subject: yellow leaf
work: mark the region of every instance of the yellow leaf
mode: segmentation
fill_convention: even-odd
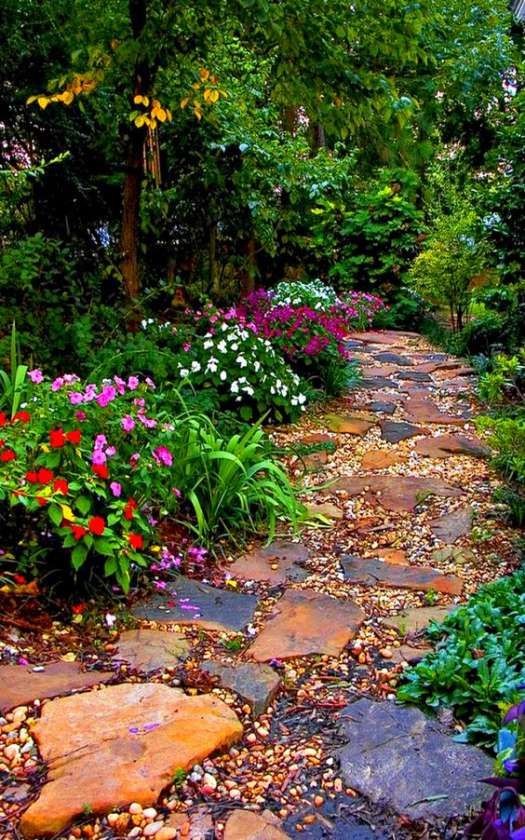
[[[211,89],[207,88],[204,91],[203,97],[205,102],[207,102],[207,103],[211,101],[211,95],[213,92]]]
[[[201,106],[196,105],[193,110],[195,117],[200,121],[202,117],[202,111],[200,107]]]
[[[44,96],[39,96],[37,99],[38,104],[41,108],[45,110],[50,102],[49,98]]]
[[[134,122],[135,126],[139,128],[144,126],[146,122],[147,118],[145,114],[142,114],[135,118]]]
[[[153,130],[157,127],[157,123],[155,119],[147,119],[146,122],[149,128]]]
[[[211,75],[209,79],[209,82],[214,85],[217,84],[218,80],[218,77],[214,75]]]
[[[37,95],[32,95],[27,98],[26,103],[28,105],[33,103],[33,102],[37,101],[38,97]]]
[[[155,99],[152,99],[152,109],[156,109],[161,107],[159,100]]]
[[[168,121],[171,121],[172,119],[172,112],[168,109],[166,109],[166,113]]]
[[[157,107],[152,110],[151,115],[153,118],[157,119],[163,123],[166,119],[167,115],[165,110],[161,107]]]
[[[200,80],[205,81],[209,78],[210,74],[210,71],[205,68],[201,68],[199,71]]]
[[[227,586],[233,589],[237,589],[239,585],[237,581],[232,579],[228,579],[226,582],[226,586]]]
[[[135,95],[133,101],[136,104],[142,104],[147,107],[149,104],[149,99],[147,96],[139,95]]]
[[[219,91],[215,89],[211,89],[213,90],[210,90],[209,100],[212,104],[213,103],[217,102],[219,99]]]
[[[66,105],[70,105],[74,100],[74,95],[71,91],[67,90],[60,95],[60,100]]]
[[[60,657],[62,661],[68,662],[72,662],[76,660],[76,654],[73,652],[69,652],[67,653],[61,657]]]
[[[189,97],[186,97],[182,99],[180,103],[180,107],[181,109],[185,109],[187,106],[189,102]]]
[[[41,450],[45,453],[48,453],[50,450],[50,448],[48,444],[41,444],[40,446]]]
[[[62,504],[60,505],[64,519],[71,522],[75,521],[75,515],[72,510],[70,506],[66,504]]]
[[[201,86],[200,83],[196,82],[197,83],[192,84],[192,88],[195,90],[199,90]]]
[[[49,497],[52,493],[52,488],[48,485],[41,488],[38,492],[38,496],[45,498]]]

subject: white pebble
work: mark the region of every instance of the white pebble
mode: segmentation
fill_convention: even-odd
[[[161,821],[157,821],[149,824],[143,829],[143,835],[146,837],[152,837],[156,835],[159,830],[163,827],[163,823]]]
[[[130,804],[129,809],[128,809],[130,814],[142,814],[143,810],[142,806],[138,803],[135,802]]]
[[[155,808],[151,807],[143,809],[143,816],[147,819],[153,819],[157,816],[157,812]]]

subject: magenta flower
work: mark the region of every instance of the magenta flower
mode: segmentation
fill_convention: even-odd
[[[138,377],[134,376],[130,376],[128,379],[128,389],[133,391],[137,389],[140,383]]]
[[[164,446],[158,446],[153,452],[153,456],[159,465],[171,467],[173,462],[173,458],[172,454],[168,448]]]
[[[92,464],[97,465],[102,465],[106,463],[107,459],[105,454],[102,449],[96,449],[92,452],[91,459]]]
[[[34,369],[30,371],[29,370],[28,375],[29,379],[35,384],[38,384],[42,382],[44,377],[41,369]]]
[[[71,392],[68,396],[69,402],[73,405],[78,405],[82,403],[84,399],[83,393],[79,392]]]
[[[114,497],[119,498],[121,495],[122,491],[122,487],[120,483],[115,481],[114,481],[110,483],[110,489]]]
[[[121,425],[124,431],[128,433],[132,431],[135,427],[135,422],[133,418],[129,415],[125,415],[121,420]]]
[[[96,397],[96,401],[99,406],[103,408],[107,407],[107,405],[115,399],[117,395],[117,392],[115,387],[111,385],[105,385],[101,393]]]

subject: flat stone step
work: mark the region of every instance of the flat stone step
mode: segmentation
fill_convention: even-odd
[[[434,721],[415,708],[398,706],[390,702],[379,703],[364,698],[352,703],[343,710],[341,717],[344,734],[348,742],[340,751],[341,773],[345,785],[358,791],[374,803],[381,803],[398,814],[414,820],[423,820],[435,824],[436,820],[445,821],[461,816],[478,807],[487,795],[487,788],[479,780],[492,775],[492,758],[474,746],[457,743]]]
[[[363,611],[351,601],[344,601],[309,590],[288,590],[275,606],[273,613],[247,652],[247,656],[257,661],[269,661],[275,659],[286,659],[314,654],[323,654],[338,656],[358,630],[365,617]]]
[[[123,631],[120,635],[116,653],[113,657],[113,661],[117,664],[125,663],[132,669],[146,674],[171,667],[184,660],[190,655],[190,645],[182,634],[161,630],[139,628],[139,629]]]
[[[444,594],[457,595],[461,593],[463,586],[461,579],[453,575],[446,575],[437,570],[430,567],[405,565],[389,563],[376,558],[362,558],[351,555],[343,555],[341,562],[346,581],[367,586],[374,586],[381,585],[393,588],[408,589],[415,591],[436,591]]]
[[[53,700],[46,704],[33,730],[42,757],[49,767],[48,778],[38,798],[22,816],[21,827],[24,838],[50,837],[61,832],[88,807],[96,814],[103,814],[133,802],[146,806],[155,804],[162,790],[169,785],[176,770],[187,770],[218,749],[225,749],[242,736],[243,726],[228,705],[213,695],[188,697],[181,690],[158,684],[123,683],[99,691]]]
[[[439,425],[464,425],[468,418],[449,414],[440,410],[436,403],[429,399],[419,396],[414,396],[404,403],[405,413],[408,420]]]
[[[428,429],[405,422],[399,421],[385,420],[380,423],[381,433],[382,438],[388,442],[393,443],[397,443],[416,436],[426,435],[430,433]]]
[[[325,423],[330,431],[341,434],[349,434],[363,437],[377,422],[375,418],[371,419],[364,418],[357,415],[347,414],[327,414],[324,418]]]
[[[373,470],[384,469],[389,467],[406,461],[406,457],[403,453],[380,449],[367,451],[362,458],[361,465],[364,470]]]
[[[381,620],[386,627],[397,630],[403,637],[419,633],[426,629],[432,621],[441,622],[453,611],[454,607],[449,608],[445,607],[420,607],[416,608],[409,608],[397,614],[384,617]]]
[[[115,676],[114,672],[100,671],[83,671],[79,662],[70,662],[58,661],[41,666],[31,665],[27,666],[13,665],[0,666],[0,711],[4,713],[15,707],[32,703],[36,699],[43,699],[52,698],[75,691],[93,687],[95,685],[108,682]],[[35,668],[42,669],[35,672]]]
[[[286,840],[289,836],[282,828],[279,820],[269,811],[265,811],[258,813],[251,811],[239,809],[233,812],[227,819],[224,830],[223,840]]]
[[[229,572],[235,579],[261,581],[266,581],[274,585],[279,585],[289,581],[303,581],[308,574],[304,566],[310,554],[305,544],[279,540],[267,546],[256,548],[235,560],[229,567]]]
[[[146,602],[135,607],[132,611],[136,618],[164,623],[192,624],[214,630],[234,632],[240,631],[252,621],[257,604],[256,596],[243,594],[217,588],[180,575],[169,589],[155,595]]]
[[[395,512],[414,511],[417,505],[425,500],[427,496],[458,497],[463,495],[463,490],[447,484],[441,480],[427,477],[370,474],[365,476],[343,476],[322,492],[328,494],[338,490],[344,491],[350,496],[360,495],[366,491],[376,494],[375,499],[384,508]]]
[[[477,458],[484,458],[489,455],[489,451],[478,438],[471,438],[449,434],[447,435],[439,435],[422,440],[416,442],[415,450],[419,455],[436,459],[445,458],[455,455],[465,455]]]
[[[264,664],[247,662],[228,665],[217,660],[206,660],[200,666],[202,670],[217,678],[221,686],[234,691],[251,706],[253,715],[256,717],[263,714],[278,692],[281,680],[278,674],[269,666]]]
[[[456,542],[460,538],[469,534],[472,528],[474,512],[470,506],[466,506],[452,512],[444,514],[431,522],[430,527],[434,536],[443,542],[449,544]]]

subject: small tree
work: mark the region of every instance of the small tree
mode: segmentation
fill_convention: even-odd
[[[470,304],[472,281],[487,265],[487,249],[478,229],[478,217],[469,205],[455,206],[450,214],[441,213],[436,217],[433,229],[426,241],[423,250],[415,259],[409,274],[409,281],[414,289],[430,304],[440,307],[448,307],[452,326],[456,332],[462,329]]]

